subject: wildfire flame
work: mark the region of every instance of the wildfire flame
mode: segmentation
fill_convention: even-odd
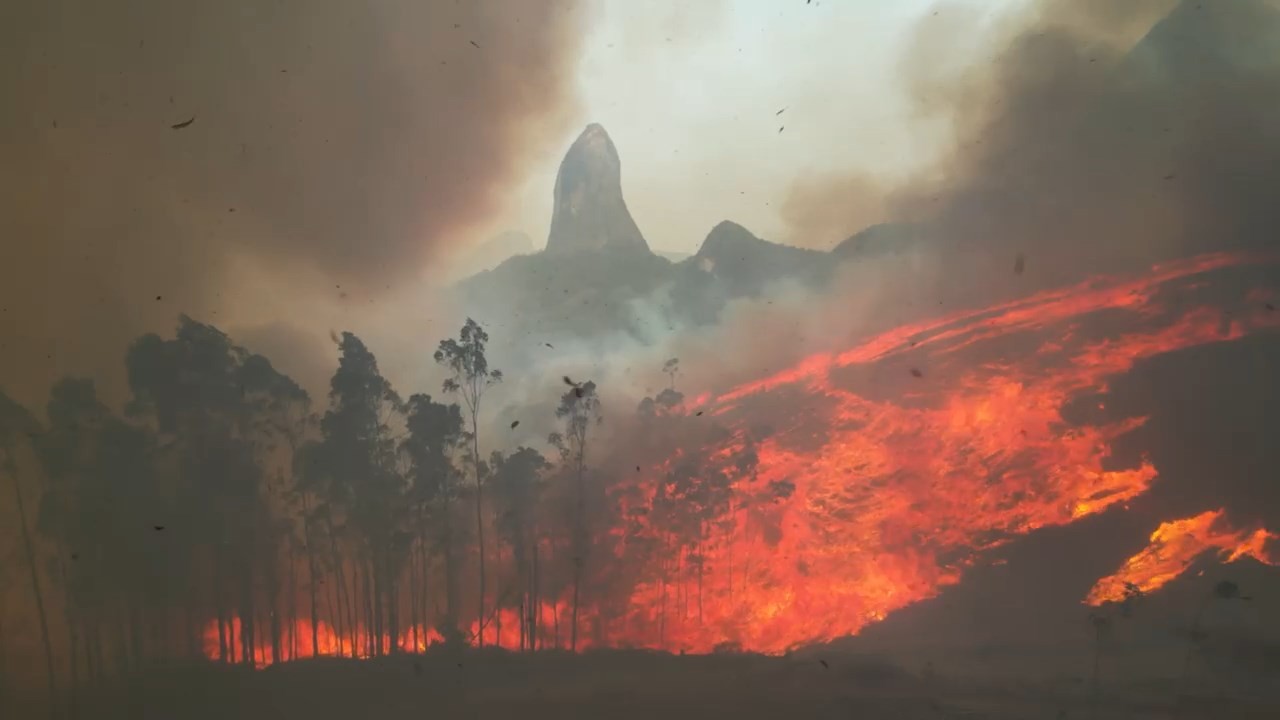
[[[705,652],[727,647],[771,653],[851,634],[905,606],[936,595],[993,548],[1041,527],[1062,525],[1125,503],[1145,492],[1157,478],[1157,469],[1145,459],[1126,469],[1111,466],[1112,441],[1146,422],[1142,417],[1068,424],[1063,409],[1143,359],[1190,346],[1229,340],[1280,326],[1280,318],[1257,299],[1270,296],[1254,288],[1244,312],[1226,313],[1208,306],[1187,308],[1186,298],[1208,272],[1273,260],[1217,253],[1159,266],[1140,278],[1101,278],[985,309],[957,313],[884,332],[842,352],[814,355],[779,373],[696,402],[726,432],[704,447],[677,452],[654,475],[641,473],[613,493],[626,525],[597,531],[592,552],[605,573],[591,582],[607,584],[609,569],[631,568],[616,587],[588,587],[579,644]],[[1150,546],[1093,589],[1087,602],[1114,600],[1126,581],[1152,591],[1179,573],[1191,557],[1215,548],[1226,561],[1249,555],[1264,560],[1268,533],[1233,531],[1216,511],[1160,525]],[[310,628],[294,632],[307,639],[296,655],[336,654],[343,649],[332,629],[322,625],[318,647],[310,648]],[[487,625],[489,643],[517,647],[518,615],[501,608],[506,635]],[[440,638],[421,628],[398,639],[401,648],[426,647]],[[565,614],[567,596],[550,600],[550,613]],[[220,647],[215,623],[205,649],[214,654]],[[1019,349],[1011,352],[998,341],[1016,337]]]
[[[1155,591],[1184,572],[1194,560],[1213,550],[1223,562],[1233,562],[1246,556],[1267,564],[1280,564],[1280,554],[1267,552],[1268,543],[1280,541],[1280,537],[1261,528],[1250,531],[1236,530],[1225,523],[1223,510],[1211,510],[1193,517],[1164,522],[1151,534],[1148,546],[1127,560],[1116,573],[1098,581],[1084,601],[1093,606],[1125,600],[1127,587],[1133,586],[1144,593]]]
[[[709,455],[729,459],[751,451],[759,460],[749,477],[733,477],[731,509],[695,547],[680,547],[657,528],[648,532],[668,549],[630,596],[629,609],[609,637],[615,643],[703,652],[726,645],[773,653],[850,634],[904,606],[934,596],[990,548],[1040,527],[1065,524],[1130,500],[1148,489],[1158,473],[1148,461],[1126,469],[1104,469],[1113,439],[1143,424],[1145,417],[1073,427],[1060,414],[1067,403],[1084,392],[1104,390],[1108,378],[1149,357],[1185,347],[1234,339],[1278,323],[1261,305],[1234,320],[1207,306],[1179,313],[1158,303],[1158,296],[1203,273],[1246,262],[1241,256],[1213,255],[1160,266],[1141,279],[1091,281],[984,310],[960,313],[892,330],[840,353],[811,356],[787,371],[736,388],[713,401],[714,415],[734,429],[733,437]],[[882,400],[841,377],[860,366],[883,365],[911,353],[926,371],[913,370],[915,387]],[[1033,352],[972,364],[960,359],[961,350],[1014,334],[1049,334]],[[751,437],[752,402],[768,395],[776,408],[790,398],[792,408],[766,438]],[[1089,339],[1084,317],[1103,311],[1129,317],[1133,329],[1098,340]],[[769,493],[779,487],[790,489],[784,498]]]

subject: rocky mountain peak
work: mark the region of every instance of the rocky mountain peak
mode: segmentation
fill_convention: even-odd
[[[602,125],[593,123],[587,126],[567,152],[560,166],[555,183],[553,215],[547,245],[548,252],[570,252],[608,250],[638,250],[648,253],[650,249],[628,210],[622,194],[620,161],[617,149]]]

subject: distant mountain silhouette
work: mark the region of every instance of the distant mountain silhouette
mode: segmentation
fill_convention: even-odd
[[[681,262],[693,256],[692,253],[667,250],[661,250],[653,249],[652,252],[657,255],[675,263]]]
[[[769,283],[785,278],[792,278],[813,283],[823,282],[827,279],[831,264],[827,253],[768,242],[757,237],[738,224],[723,220],[713,228],[692,260],[698,267],[721,281],[731,297],[759,295]]]
[[[678,325],[695,326],[716,323],[725,304],[736,298],[762,296],[774,282],[786,280],[817,288],[828,281],[837,262],[891,251],[895,242],[914,234],[873,228],[848,240],[831,253],[793,247],[764,240],[728,219],[712,228],[694,255],[652,251],[629,212],[621,188],[621,166],[618,151],[602,126],[592,123],[572,144],[561,163],[553,195],[553,216],[546,250],[512,257],[461,282],[457,288],[465,305],[483,316],[517,324],[523,332],[546,338],[590,338],[615,332],[643,339]]]
[[[829,252],[839,261],[876,257],[908,251],[927,241],[927,231],[923,226],[904,223],[881,223],[865,228],[840,243]]]
[[[463,277],[496,267],[504,261],[514,256],[529,254],[535,251],[533,241],[526,233],[518,231],[507,231],[497,235],[467,251],[458,261],[454,272]]]

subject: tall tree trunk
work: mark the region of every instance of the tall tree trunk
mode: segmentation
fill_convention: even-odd
[[[274,539],[271,539],[272,553],[264,569],[265,578],[267,586],[267,601],[266,605],[268,629],[270,636],[271,663],[280,663],[284,658],[283,632],[284,628],[280,618],[280,610],[279,553],[279,549]]]
[[[357,620],[353,623],[355,641],[359,649],[358,651],[353,651],[352,657],[356,657],[360,654],[368,655],[368,639],[365,633],[360,632],[358,628],[362,625],[367,628],[369,624],[363,605],[364,596],[363,575],[363,564],[358,556],[353,559],[353,578],[355,598],[355,611]]]
[[[35,600],[43,647],[45,654],[50,717],[57,716],[57,693],[53,651],[34,549],[26,521],[25,512],[25,505],[15,465],[7,449],[2,449],[5,455],[4,468],[12,481],[20,522],[20,533],[23,544],[25,557],[28,565],[32,592]]]
[[[532,567],[529,580],[529,650],[534,651],[538,650],[538,630],[543,613],[543,603],[539,597],[538,576],[538,534],[534,533],[534,557],[532,557]]]
[[[660,560],[660,597],[659,620],[659,647],[665,650],[666,617],[667,595],[667,579],[669,563],[669,559],[664,551]]]
[[[366,612],[369,625],[369,638],[370,656],[380,656],[382,652],[383,640],[382,636],[383,620],[381,615],[380,578],[379,560],[375,553],[370,559],[369,566],[366,570],[366,601],[368,606]]]
[[[576,652],[578,629],[578,620],[581,582],[585,560],[586,545],[585,514],[585,459],[580,445],[577,462],[577,498],[575,519],[573,559],[574,565],[570,648],[571,652]]]
[[[295,554],[296,550],[295,545],[296,536],[292,535],[291,529],[288,541],[288,566],[289,570],[287,598],[288,604],[286,618],[288,634],[288,646],[287,659],[293,660],[297,659],[297,639],[296,635],[297,615],[297,579]]]
[[[331,605],[330,610],[332,623],[337,646],[336,650],[339,657],[345,656],[345,620],[342,585],[338,574],[336,560],[330,560],[334,564],[334,568],[331,579]]]
[[[415,542],[411,547],[408,562],[408,593],[410,632],[413,652],[419,652],[421,648],[418,625],[418,556],[419,549]]]
[[[330,622],[331,632],[339,641],[339,648],[329,648],[338,650],[338,655],[341,656],[340,639],[337,629],[341,624],[336,620],[339,615],[337,597],[337,589],[332,584],[329,588],[329,592],[325,593],[324,600],[326,608],[326,617],[328,617]],[[313,646],[313,651],[318,655],[319,649]],[[313,631],[313,639],[317,636]]]
[[[486,594],[486,554],[484,536],[482,478],[481,473],[477,423],[478,402],[473,405],[471,413],[473,460],[476,482],[476,507],[477,541],[479,572],[479,588],[477,630],[477,647],[484,647],[484,637]]]
[[[389,568],[387,572],[388,580],[388,621],[389,653],[396,654],[401,650],[400,636],[401,628],[401,620],[400,613],[402,588],[401,583],[401,573],[395,568]]]
[[[451,506],[446,496],[443,506],[443,522],[444,528],[443,539],[446,591],[445,604],[446,628],[451,636],[456,636],[461,629],[458,620],[458,581],[452,529]],[[450,637],[446,640],[454,639]]]
[[[224,591],[222,576],[222,557],[223,553],[220,547],[216,547],[213,551],[213,563],[214,567],[213,574],[213,592],[215,603],[219,641],[219,659],[220,663],[226,663],[233,659],[228,640],[229,635],[223,595]]]
[[[306,493],[302,493],[304,516],[303,520],[304,542],[308,557],[308,579],[310,587],[310,623],[312,656],[319,655],[317,604],[318,582],[317,571],[316,552],[312,542],[310,530],[311,516]]]
[[[64,602],[64,620],[67,628],[68,654],[68,713],[71,718],[77,717],[76,699],[79,691],[79,626],[78,617],[80,613],[66,565],[63,559],[68,553],[60,540],[56,545],[57,570],[59,581],[63,588]]]
[[[329,536],[331,553],[335,570],[335,578],[338,603],[338,628],[337,632],[339,656],[343,655],[343,629],[350,631],[351,657],[356,657],[356,640],[354,624],[354,611],[348,589],[341,555],[338,548],[334,531],[331,509],[326,505],[325,512],[326,529]],[[343,611],[344,604],[346,608],[345,618]]]
[[[364,593],[362,598],[365,604],[364,613],[366,657],[373,657],[378,654],[377,649],[380,638],[377,637],[378,625],[378,620],[376,616],[376,603],[374,593],[374,561],[371,559],[366,567],[362,568],[363,572]]]
[[[420,631],[422,636],[416,647],[416,651],[422,651],[426,645],[429,614],[428,599],[428,583],[430,556],[427,538],[425,507],[419,507],[419,527],[420,559],[418,601],[419,605],[416,610],[417,620],[421,627]]]
[[[699,627],[703,624],[703,582],[705,558],[703,551],[703,543],[700,538],[697,547],[698,558],[697,577],[697,585],[698,595],[697,606]]]
[[[349,656],[353,659],[359,657],[361,641],[360,628],[361,611],[359,605],[360,601],[358,584],[359,580],[359,558],[353,554],[352,575],[348,586],[345,560],[340,558],[340,588],[346,610],[346,624],[348,635]]]
[[[502,625],[501,602],[502,604],[503,594],[501,582],[502,568],[502,551],[500,542],[495,542],[495,573],[499,579],[499,584],[496,593],[495,602],[492,615],[494,623],[495,632],[494,645],[501,648]]]
[[[242,663],[251,666],[255,663],[255,650],[256,646],[255,629],[255,610],[252,595],[252,564],[248,558],[241,558],[241,567],[239,587],[240,593],[239,604],[240,647]]]
[[[374,549],[366,575],[368,611],[372,636],[371,641],[373,656],[381,656],[384,649],[382,603],[382,594],[385,590],[382,586],[381,557],[382,553]]]

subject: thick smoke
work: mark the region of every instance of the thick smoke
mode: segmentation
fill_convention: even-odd
[[[949,89],[931,85],[921,62],[906,63],[923,109],[948,116],[958,140],[931,180],[903,190],[895,198],[898,214],[928,223],[940,247],[938,299],[965,302],[983,294],[1071,282],[1089,274],[1136,270],[1170,258],[1213,250],[1280,250],[1280,206],[1274,202],[1280,174],[1280,7],[1265,1],[1113,3],[1048,0],[1030,8],[1026,27],[1012,33],[990,63],[976,62]],[[1240,521],[1280,522],[1274,490],[1255,434],[1279,427],[1263,408],[1277,400],[1258,365],[1247,360],[1252,353],[1271,352],[1272,339],[1259,338],[1244,346],[1206,347],[1151,361],[1120,381],[1106,406],[1119,415],[1151,415],[1151,421],[1118,449],[1130,461],[1152,452],[1168,476],[1142,504],[1149,521],[1227,504]],[[1222,393],[1196,390],[1191,378],[1223,378]],[[1227,288],[1216,304],[1231,311],[1246,295]],[[1012,272],[1018,255],[1025,257],[1025,277]],[[947,99],[930,106],[941,90]],[[1251,391],[1238,383],[1251,377]]]
[[[409,284],[420,285],[432,261],[463,242],[466,230],[484,217],[574,106],[572,74],[580,31],[575,3],[473,2],[192,2],[23,0],[7,4],[0,25],[1,146],[6,150],[0,181],[2,347],[0,373],[23,399],[38,403],[51,378],[71,371],[117,380],[125,342],[142,330],[167,330],[183,311],[225,327],[316,314],[318,302],[365,305]]]
[[[1223,3],[1181,2],[1134,46],[1115,39],[1115,28],[1130,26],[1158,4],[1043,2],[1031,10],[1031,26],[1014,35],[989,65],[975,63],[943,109],[955,128],[957,143],[937,171],[937,181],[906,190],[899,200],[902,215],[922,218],[934,226],[952,253],[999,272],[1011,267],[1013,253],[1024,252],[1031,277],[1057,283],[1082,273],[1124,269],[1171,256],[1227,247],[1273,245],[1278,212],[1268,190],[1277,187],[1280,138],[1275,125],[1280,99],[1272,89],[1279,87],[1280,14],[1260,1],[1240,0]],[[927,91],[929,84],[919,77],[915,85]]]
[[[1272,200],[1280,180],[1280,9],[1262,0],[1118,3],[1045,0],[993,21],[980,22],[965,6],[945,5],[924,16],[899,67],[920,117],[944,124],[953,142],[925,172],[891,192],[859,172],[823,183],[805,180],[794,187],[786,206],[805,209],[811,227],[828,228],[844,213],[851,219],[846,235],[864,229],[867,211],[886,193],[883,221],[909,228],[912,241],[886,253],[858,258],[842,269],[832,288],[792,300],[793,320],[776,323],[809,338],[805,352],[826,341],[830,349],[846,346],[851,338],[953,308],[978,306],[1103,273],[1138,271],[1162,260],[1206,251],[1279,248],[1280,206]],[[722,327],[707,360],[712,367],[734,366],[734,359],[780,353],[791,344],[774,342],[757,324],[787,310],[788,304],[752,303],[729,316],[739,327],[733,342]],[[846,198],[842,188],[862,190]]]
[[[1018,253],[1026,254],[1027,283],[1060,283],[1085,273],[1132,268],[1164,257],[1227,247],[1272,245],[1279,212],[1271,199],[1278,181],[1280,88],[1280,11],[1264,1],[1107,3],[1046,1],[985,26],[972,21],[961,26],[972,32],[955,33],[953,23],[967,16],[962,7],[942,6],[918,25],[915,43],[902,62],[903,78],[921,118],[942,124],[953,140],[948,151],[921,177],[891,193],[885,220],[923,222],[947,259],[948,274],[936,279],[941,291],[962,295],[978,285],[973,275],[1008,277]],[[790,202],[798,207],[826,206],[816,215],[837,218],[843,205],[861,211],[867,200],[848,200],[810,183],[797,187]]]

